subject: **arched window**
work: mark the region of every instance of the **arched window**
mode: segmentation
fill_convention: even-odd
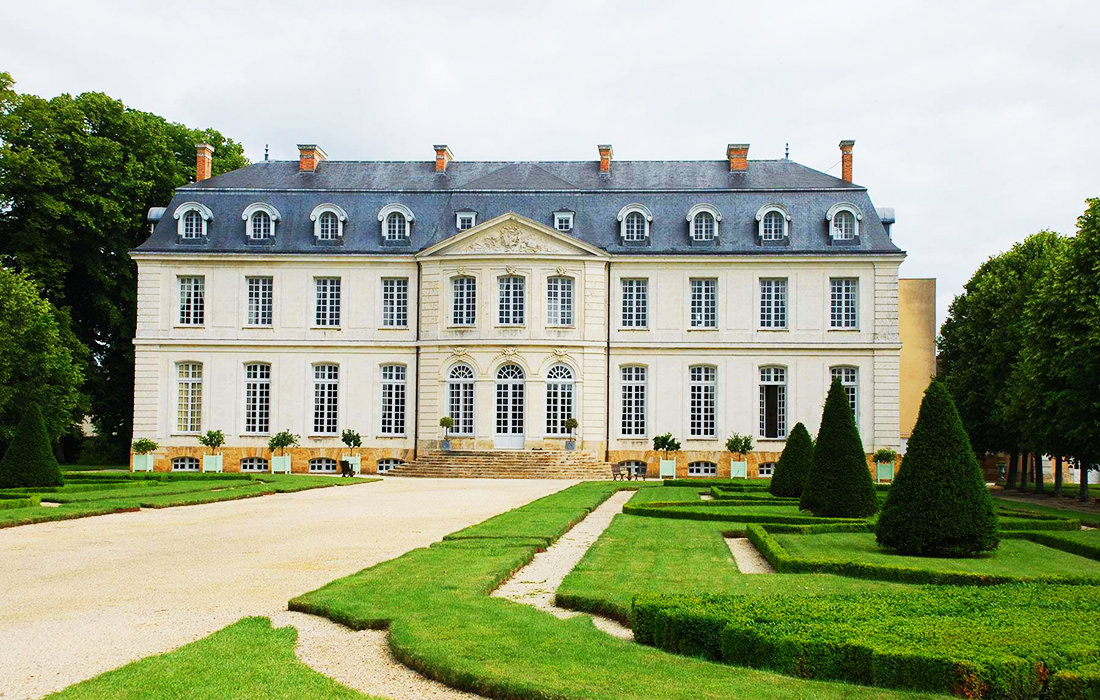
[[[858,368],[847,366],[831,367],[831,378],[840,380],[849,402],[854,417],[858,424],[859,413],[858,412]]]
[[[196,210],[191,210],[184,214],[183,221],[183,238],[190,239],[200,238],[203,234],[203,222],[201,214]]]
[[[178,457],[171,460],[172,471],[199,471],[199,460],[194,457]]]
[[[381,392],[381,434],[386,435],[403,435],[405,431],[406,405],[406,369],[404,365],[382,365],[381,370],[382,377]]]
[[[381,232],[384,244],[396,245],[406,245],[409,241],[411,227],[414,222],[413,212],[403,204],[392,203],[382,207],[378,214],[378,219],[382,227]]]
[[[846,210],[838,212],[833,218],[833,236],[838,240],[850,240],[854,238],[855,232],[855,219],[852,213]]]
[[[688,469],[688,476],[716,476],[717,472],[717,467],[716,463],[704,461],[689,462]]]
[[[201,363],[195,362],[180,362],[177,366],[177,433],[196,433],[201,432],[203,367]]]
[[[276,234],[276,226],[281,217],[277,209],[272,205],[262,202],[256,202],[246,207],[242,214],[242,218],[246,223],[246,235],[250,240],[259,241],[272,240]]]
[[[386,222],[385,236],[386,240],[394,241],[404,240],[407,236],[407,221],[404,215],[399,212],[391,212],[388,216]]]
[[[715,367],[707,366],[694,366],[689,368],[690,388],[690,403],[689,407],[690,423],[689,433],[691,437],[716,437],[716,390],[717,384],[716,377],[717,371]]]
[[[623,366],[621,370],[621,434],[625,437],[645,437],[647,426],[646,420],[647,410],[647,369],[642,366]]]
[[[653,217],[649,209],[644,204],[636,203],[626,205],[619,211],[617,218],[620,223],[620,234],[624,243],[634,243],[645,242],[649,235],[649,227]]]
[[[525,377],[525,373],[521,367],[513,363],[502,365],[498,370],[497,375],[497,380],[523,380]]]
[[[712,241],[715,237],[715,220],[713,215],[708,212],[701,212],[695,215],[693,223],[693,238],[697,241]]]
[[[448,399],[448,414],[452,419],[454,424],[450,430],[453,435],[468,436],[474,434],[474,403],[475,389],[474,381],[475,375],[471,367],[465,364],[458,364],[451,368],[447,381]]]
[[[343,227],[348,218],[346,211],[338,205],[330,203],[323,203],[318,205],[311,211],[310,218],[314,223],[314,235],[318,241],[339,241],[343,234]]]
[[[318,238],[321,240],[336,240],[339,233],[339,221],[335,213],[327,211],[321,214],[319,221],[319,233]]]
[[[786,385],[787,379],[786,368],[780,367],[761,367],[760,372],[759,397],[759,421],[760,437],[767,439],[782,439],[786,437]]]
[[[201,203],[191,201],[181,204],[173,211],[173,216],[177,221],[177,234],[181,239],[192,240],[198,240],[208,235],[208,222],[214,218],[210,209]]]
[[[385,473],[398,466],[405,464],[402,460],[394,458],[386,458],[377,460],[377,469],[378,473]]]
[[[258,211],[252,215],[250,236],[254,240],[264,240],[272,237],[272,224],[270,216],[265,211]]]
[[[645,222],[644,217],[641,213],[633,212],[626,216],[624,239],[630,241],[640,241],[645,239]]]
[[[335,473],[337,470],[337,463],[335,459],[327,458],[314,458],[309,460],[309,471],[313,473]]]
[[[240,470],[243,472],[268,472],[268,460],[261,457],[249,457],[247,458],[243,458],[240,462]]]
[[[783,215],[779,212],[774,210],[768,212],[764,217],[762,221],[762,239],[766,241],[771,241],[782,240],[785,234],[785,224]]]
[[[575,395],[574,375],[571,369],[565,365],[559,364],[551,367],[547,374],[546,383],[546,431],[548,435],[567,435],[571,432],[565,427],[565,421],[569,418],[574,417]]]

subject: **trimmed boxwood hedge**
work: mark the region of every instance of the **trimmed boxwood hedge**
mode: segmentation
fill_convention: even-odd
[[[662,484],[667,486],[694,487],[698,486],[704,488],[714,486],[726,491],[768,491],[771,479],[750,479],[704,478],[667,479]]]
[[[40,505],[40,496],[31,494],[26,495],[18,494],[0,494],[0,510],[8,510],[27,507],[32,507]]]
[[[1095,630],[1100,620],[1100,589],[1074,586],[1018,585],[982,588],[928,587],[916,591],[867,593],[805,597],[708,595],[704,596],[637,594],[632,601],[632,625],[636,641],[668,651],[803,677],[985,698],[1096,698],[1100,688],[1097,660],[1100,646]]]
[[[746,523],[789,523],[794,524],[867,523],[861,519],[822,518],[814,516],[779,514],[774,515],[746,512],[740,508],[750,504],[721,501],[702,501],[700,502],[652,502],[641,504],[626,503],[623,507],[623,513],[651,517],[678,519]],[[754,507],[762,504],[752,503]]]
[[[1016,532],[1002,533],[1002,537],[1011,538],[1026,539],[1048,547],[1087,558],[1100,561],[1100,538],[1095,543],[1078,539],[1066,534],[1057,533],[1026,531],[1018,531]]]
[[[64,484],[60,468],[53,453],[42,415],[37,405],[32,403],[23,409],[23,413],[15,433],[0,462],[0,488],[47,486],[59,486]]]
[[[800,501],[796,498],[785,498],[775,497],[768,493],[726,491],[716,486],[711,486],[710,493],[712,499],[718,501],[733,501],[756,505],[792,505],[797,506]]]

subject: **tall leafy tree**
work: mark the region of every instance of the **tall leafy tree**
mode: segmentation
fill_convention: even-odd
[[[146,213],[150,207],[166,205],[174,189],[194,178],[195,142],[205,141],[215,145],[213,174],[247,165],[241,146],[212,129],[196,130],[126,106],[102,93],[65,94],[49,99],[15,92],[11,75],[0,72],[0,259],[5,266],[24,272],[40,285],[47,299],[71,317],[73,333],[92,353],[86,389],[91,399],[91,415],[100,434],[112,439],[123,452],[132,432],[133,360],[132,340],[136,321],[136,267],[127,254],[147,238]]]

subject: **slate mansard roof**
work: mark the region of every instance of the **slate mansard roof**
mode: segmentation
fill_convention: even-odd
[[[179,188],[147,239],[136,252],[164,253],[347,254],[411,255],[457,234],[456,212],[476,211],[478,225],[510,211],[552,227],[554,211],[574,210],[574,229],[566,234],[616,255],[692,254],[899,254],[864,188],[787,160],[752,160],[744,173],[730,173],[727,160],[713,161],[614,161],[610,175],[600,175],[597,162],[450,162],[445,174],[437,174],[433,162],[322,161],[313,172],[299,172],[299,161],[265,161]],[[837,203],[852,203],[862,213],[858,240],[853,246],[831,243],[825,214]],[[340,245],[323,245],[315,241],[310,212],[324,202],[339,205],[348,215]],[[692,246],[687,211],[696,204],[711,204],[722,214],[718,244],[706,247]],[[766,204],[782,205],[791,216],[787,246],[763,246],[759,240],[756,213]],[[271,204],[280,214],[274,241],[261,245],[248,241],[242,213],[251,203]],[[402,204],[414,213],[407,247],[383,246],[379,210],[390,204]],[[623,245],[618,212],[629,204],[643,204],[653,215],[648,246]],[[199,202],[212,212],[205,240],[180,242],[173,212],[185,202]]]

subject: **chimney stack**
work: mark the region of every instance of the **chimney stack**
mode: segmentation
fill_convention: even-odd
[[[850,184],[853,180],[853,157],[852,152],[855,142],[854,140],[842,140],[839,144],[842,156],[842,179]]]
[[[453,154],[447,145],[434,145],[435,155],[435,172],[438,174],[446,174],[447,166],[454,158]]]
[[[315,144],[297,144],[300,152],[299,172],[314,172],[320,162],[327,160],[327,155],[322,148]]]
[[[196,166],[195,183],[200,182],[211,177],[212,169],[212,159],[214,151],[213,146],[207,143],[196,144]]]
[[[611,171],[611,164],[613,156],[613,151],[612,146],[608,144],[609,145],[598,145],[599,155],[600,153],[599,171],[600,175],[609,176]]]
[[[743,173],[747,171],[747,156],[749,148],[749,144],[728,144],[727,149],[727,157],[729,164],[729,173]]]

